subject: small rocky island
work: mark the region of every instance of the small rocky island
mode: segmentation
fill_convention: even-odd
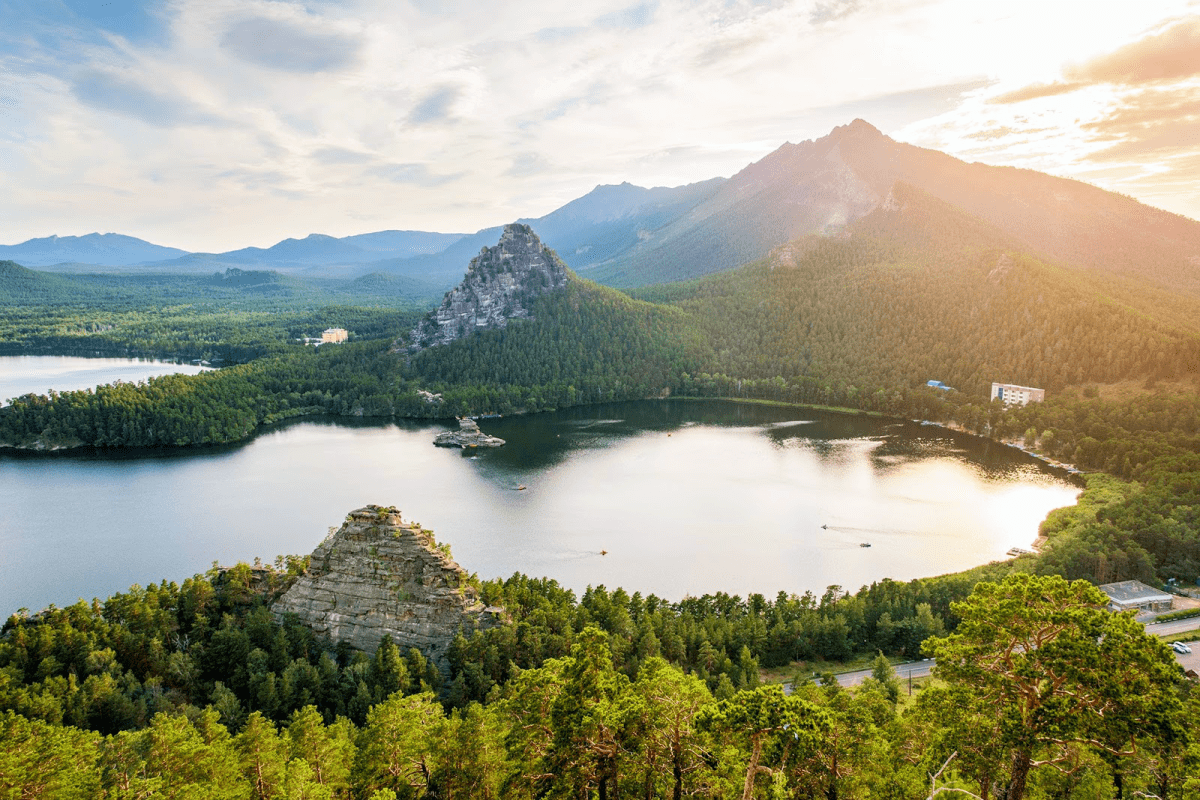
[[[415,646],[444,672],[448,671],[447,650],[457,633],[503,625],[503,609],[484,607],[468,574],[450,557],[449,548],[436,543],[431,532],[414,522],[404,522],[396,508],[370,505],[351,512],[342,526],[314,550],[307,574],[298,579],[271,608],[277,619],[293,613],[316,633],[372,653],[386,634],[404,651]]]
[[[435,446],[446,447],[472,448],[477,447],[499,447],[507,443],[503,439],[483,433],[473,419],[466,417],[458,419],[459,427],[458,431],[448,431],[438,434],[433,442]]]

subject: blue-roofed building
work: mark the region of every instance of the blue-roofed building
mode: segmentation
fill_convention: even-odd
[[[953,387],[946,384],[939,380],[934,380],[930,379],[932,380],[927,381],[927,386],[945,391],[950,391]]]

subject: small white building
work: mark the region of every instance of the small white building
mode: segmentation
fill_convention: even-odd
[[[1110,599],[1109,608],[1114,611],[1167,611],[1172,607],[1173,596],[1136,580],[1130,580],[1098,586]]]
[[[328,328],[322,334],[321,339],[321,343],[336,343],[348,341],[348,333],[346,329],[338,328]]]
[[[1042,402],[1045,398],[1045,390],[1040,388],[1028,387],[1011,384],[993,382],[991,390],[991,400],[1001,400],[1007,406],[1017,405],[1024,406],[1031,402]]]

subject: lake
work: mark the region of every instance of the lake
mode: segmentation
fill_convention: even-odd
[[[907,579],[965,569],[1030,545],[1048,510],[1073,503],[1080,489],[1011,448],[917,423],[723,402],[647,401],[481,421],[482,430],[508,440],[507,446],[470,455],[431,446],[435,434],[451,426],[442,423],[354,424],[331,420],[294,422],[238,446],[184,451],[34,455],[0,451],[0,614],[106,596],[135,584],[182,579],[213,564],[311,551],[349,510],[368,504],[393,505],[450,544],[459,563],[484,578],[523,573],[554,578],[577,592],[597,583],[674,599],[710,592],[822,592],[829,583],[852,589],[884,577]]]
[[[6,404],[12,399],[28,393],[46,394],[51,389],[59,392],[92,388],[117,381],[136,382],[157,376],[176,373],[194,374],[206,368],[195,365],[137,359],[95,358],[64,356],[0,356],[0,405]]]

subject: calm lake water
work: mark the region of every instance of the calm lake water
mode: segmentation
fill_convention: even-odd
[[[157,376],[176,373],[194,374],[205,369],[199,366],[137,359],[91,358],[64,356],[0,356],[0,405],[6,404],[12,399],[28,393],[46,394],[50,390],[62,391],[86,389],[118,381],[136,382]]]
[[[578,591],[597,583],[674,599],[707,592],[822,592],[829,583],[851,588],[885,577],[906,579],[958,570],[999,558],[1012,546],[1028,547],[1048,510],[1074,502],[1079,490],[1015,451],[931,426],[719,402],[647,401],[480,422],[484,431],[508,439],[506,447],[467,455],[430,444],[444,424],[357,425],[303,421],[267,433],[242,446],[177,453],[0,455],[0,614],[109,595],[135,584],[182,579],[213,564],[311,551],[348,511],[369,503],[394,505],[451,544],[457,561],[483,578],[523,573],[551,577]]]

